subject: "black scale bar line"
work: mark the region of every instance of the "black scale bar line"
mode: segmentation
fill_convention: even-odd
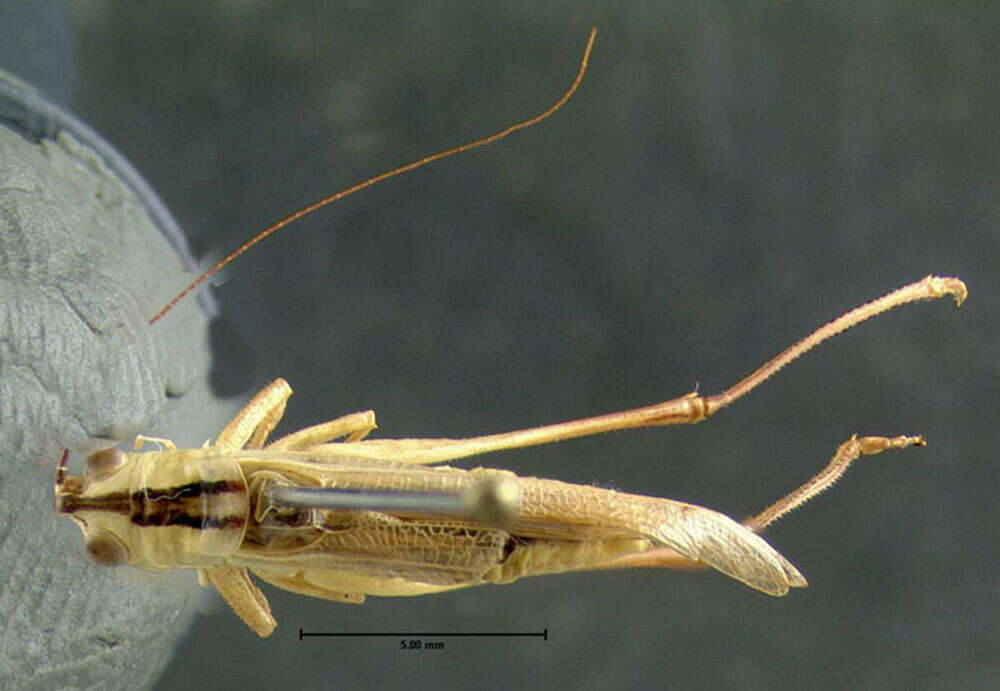
[[[299,629],[299,640],[309,637],[395,637],[402,638],[411,637],[415,638],[420,637],[434,638],[451,637],[538,637],[548,641],[548,628],[540,632],[309,632]]]

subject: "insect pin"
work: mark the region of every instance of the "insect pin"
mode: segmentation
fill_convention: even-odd
[[[311,597],[358,604],[368,596],[404,596],[436,593],[476,585],[509,583],[527,576],[577,571],[628,568],[712,568],[759,591],[778,596],[808,584],[799,570],[758,534],[771,523],[832,485],[858,457],[925,444],[922,436],[851,436],[817,475],[743,523],[699,505],[481,468],[470,470],[441,464],[462,458],[628,428],[699,423],[736,401],[814,346],[878,314],[912,302],[951,296],[958,305],[968,296],[966,286],[957,278],[929,276],[843,314],[788,348],[721,393],[707,396],[694,392],[653,405],[550,425],[464,439],[367,439],[377,425],[372,410],[351,414],[269,441],[292,392],[287,382],[278,378],[252,398],[211,443],[197,449],[178,449],[168,440],[137,437],[136,451],[149,441],[159,448],[133,453],[110,449],[88,456],[81,476],[68,476],[66,451],[55,470],[55,510],[68,516],[82,529],[86,553],[97,565],[126,565],[158,571],[185,568],[197,570],[201,584],[214,586],[242,620],[260,636],[269,636],[277,625],[266,598],[250,577]],[[484,138],[444,151],[374,177],[314,203],[265,229],[203,274],[150,320],[156,322],[198,285],[261,240],[312,211],[390,177],[497,140],[551,116],[573,95],[583,78],[595,36],[592,30],[576,75],[568,91],[543,113]]]

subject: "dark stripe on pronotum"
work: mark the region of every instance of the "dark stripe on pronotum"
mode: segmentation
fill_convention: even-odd
[[[247,515],[215,515],[207,514],[209,498],[215,495],[245,492],[245,486],[239,482],[222,480],[202,483],[190,483],[162,488],[149,488],[128,494],[124,493],[110,493],[100,496],[83,498],[71,495],[61,495],[60,509],[66,513],[85,510],[120,513],[128,515],[132,524],[143,527],[164,526],[177,526],[195,529],[222,529],[243,527]]]
[[[227,493],[245,493],[245,487],[242,483],[224,480],[208,482],[192,483],[164,488],[149,488],[133,493],[130,520],[135,525],[144,527],[157,526],[177,526],[195,529],[221,529],[243,527],[247,518],[244,512],[238,515],[215,515],[211,510],[210,497]]]
[[[134,493],[133,500],[139,502],[145,501],[162,502],[195,498],[205,495],[220,494],[228,492],[245,492],[245,487],[242,483],[225,480],[218,481],[191,483],[163,488],[147,488]]]
[[[190,483],[162,488],[148,488],[129,494],[118,492],[89,497],[82,497],[72,494],[61,495],[67,512],[81,509],[126,512],[132,504],[139,504],[147,502],[165,502],[190,499],[208,495],[245,491],[244,484],[237,482],[224,480],[199,483]]]
[[[139,513],[132,515],[131,522],[139,527],[163,527],[174,526],[185,527],[198,530],[209,529],[241,528],[245,523],[247,518],[246,514],[221,516],[209,516],[196,512],[190,513],[174,505],[173,510]]]

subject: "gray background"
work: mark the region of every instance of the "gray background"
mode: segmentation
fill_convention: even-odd
[[[516,471],[694,501],[742,518],[813,473],[849,433],[923,432],[930,447],[859,464],[837,488],[768,531],[768,539],[805,572],[812,588],[775,601],[713,574],[617,573],[565,576],[415,599],[372,599],[361,608],[317,602],[265,588],[280,624],[273,638],[261,642],[226,612],[199,618],[176,652],[159,686],[346,688],[360,685],[505,687],[526,684],[587,688],[640,683],[706,687],[946,688],[987,686],[999,679],[996,475],[997,201],[998,13],[943,3],[754,3],[735,9],[728,3],[373,4],[190,2],[158,7],[109,2],[82,5],[75,18],[76,81],[70,106],[117,145],[150,179],[188,231],[195,254],[225,252],[266,222],[350,182],[531,115],[565,88],[590,24],[601,29],[590,73],[578,97],[554,120],[497,146],[392,182],[311,218],[236,264],[217,296],[229,320],[217,328],[217,387],[242,396],[280,374],[295,387],[284,430],[371,406],[378,412],[383,436],[456,436],[503,430],[651,403],[698,387],[714,393],[835,314],[933,271],[966,278],[973,294],[960,312],[945,303],[907,307],[826,345],[718,419],[696,427],[622,433],[487,459]],[[400,652],[398,639],[296,639],[299,630],[550,630],[550,641],[449,639],[445,651]]]
[[[139,432],[176,438],[182,444],[200,443],[233,414],[233,403],[211,399],[206,375],[209,369],[208,320],[191,300],[153,329],[145,324],[164,287],[183,273],[180,228],[172,244],[161,236],[172,224],[120,157],[89,128],[52,104],[67,100],[73,81],[73,22],[67,7],[52,2],[16,3],[0,1],[0,566],[0,689],[139,688],[151,683],[166,665],[174,644],[191,620],[188,593],[169,578],[154,578],[95,568],[83,559],[79,530],[52,511],[52,469],[64,447],[79,453],[104,448]],[[9,69],[45,89],[51,101],[8,73]]]

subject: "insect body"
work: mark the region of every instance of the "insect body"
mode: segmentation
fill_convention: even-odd
[[[89,456],[82,477],[66,477],[66,453],[55,475],[55,509],[70,515],[84,533],[87,554],[100,565],[128,564],[154,570],[197,568],[202,584],[212,583],[249,627],[266,637],[276,626],[265,597],[251,581],[247,571],[276,586],[318,598],[361,603],[366,595],[417,595],[482,584],[511,582],[525,576],[583,570],[631,567],[710,567],[772,596],[807,584],[802,574],[755,532],[830,486],[858,456],[925,443],[920,436],[851,438],[841,446],[827,467],[808,482],[742,524],[711,510],[691,504],[538,478],[519,478],[508,471],[480,468],[471,471],[434,464],[476,454],[540,444],[622,428],[698,422],[734,401],[814,345],[862,320],[906,302],[952,295],[960,304],[968,292],[960,280],[930,276],[847,313],[786,350],[722,394],[704,397],[694,393],[651,406],[543,427],[467,439],[365,440],[376,423],[371,411],[346,416],[295,433],[264,446],[281,417],[292,389],[280,378],[257,394],[220,434],[213,445],[180,451],[163,439],[159,451],[131,454],[112,449]],[[433,511],[294,508],[274,499],[287,487],[432,493],[469,491],[482,481],[496,481],[516,498],[509,513],[492,519],[449,515]]]
[[[256,395],[209,446],[179,451],[170,441],[138,438],[160,444],[160,450],[138,454],[106,449],[87,458],[82,476],[67,476],[67,451],[56,469],[55,510],[71,517],[83,531],[87,555],[100,565],[126,564],[151,570],[197,569],[201,583],[214,585],[247,625],[263,637],[277,626],[264,595],[250,579],[249,572],[275,586],[314,597],[358,603],[367,595],[417,595],[482,584],[511,582],[525,576],[583,570],[634,567],[693,568],[708,566],[767,594],[782,595],[807,583],[797,569],[756,533],[831,485],[858,456],[923,444],[921,436],[849,438],[818,475],[742,524],[720,513],[691,504],[544,479],[518,477],[508,471],[479,468],[470,471],[436,464],[500,450],[525,447],[625,428],[700,422],[737,400],[812,347],[866,319],[909,302],[951,296],[960,304],[968,293],[959,279],[929,276],[842,315],[789,348],[719,395],[705,396],[693,393],[653,405],[564,423],[466,439],[366,440],[376,421],[372,411],[353,414],[302,430],[267,445],[267,440],[281,418],[292,389],[280,378]],[[549,117],[569,99],[581,81],[594,38],[592,31],[577,76],[564,96],[542,114],[479,140],[419,160],[331,195],[270,226],[204,273],[149,321],[159,321],[179,299],[252,245],[305,214],[387,178],[501,138]],[[354,507],[330,506],[329,498],[359,491],[366,499]],[[454,496],[472,497],[462,509],[444,506]],[[378,492],[394,495],[384,506],[373,501]]]

